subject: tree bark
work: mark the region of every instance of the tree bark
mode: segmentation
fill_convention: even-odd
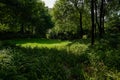
[[[95,27],[94,22],[94,0],[91,0],[91,19],[92,23],[91,32],[92,33],[91,36],[91,45],[94,45],[94,40],[95,42],[94,38],[95,40],[94,32],[94,28],[95,30],[94,25]]]
[[[100,26],[98,20],[98,12],[97,1],[95,1],[95,13],[96,25],[96,29],[98,26],[98,30],[100,30]]]
[[[103,27],[102,29],[103,35],[105,33],[104,28],[104,23],[105,19],[104,21],[105,13],[105,0],[103,0],[103,16],[102,14],[103,21],[102,19],[103,23],[102,22]]]
[[[22,23],[20,31],[23,35],[24,31],[24,25]]]
[[[101,0],[100,15],[100,24],[99,33],[100,37],[103,37],[104,29],[104,0]]]
[[[79,37],[79,34],[81,39],[83,37],[83,33],[82,20],[82,15],[83,7],[83,3],[81,3],[81,8],[79,8],[78,4],[79,3],[75,1],[74,4],[74,5],[76,9],[79,13],[79,23],[78,34]]]
[[[79,15],[80,13],[80,24],[79,22],[80,28],[80,38],[84,37],[83,36],[83,32],[82,23],[82,12],[80,11]]]

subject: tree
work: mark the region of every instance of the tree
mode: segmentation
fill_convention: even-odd
[[[44,3],[42,1],[32,0],[14,0],[16,1],[10,0],[0,0],[0,3],[4,5],[5,6],[0,6],[3,10],[3,12],[0,12],[0,14],[4,14],[5,13],[5,15],[3,15],[0,19],[1,19],[1,23],[10,25],[14,25],[13,23],[17,24],[16,27],[18,26],[20,27],[20,31],[18,32],[21,32],[23,34],[27,32],[27,31],[31,31],[32,33],[34,32],[36,34],[40,33],[42,35],[44,34],[45,35],[46,30],[51,27],[52,27],[52,23],[51,18],[48,12],[48,8],[46,8]],[[8,14],[11,20],[6,20],[3,18],[7,17]],[[4,12],[5,7],[6,9]],[[9,11],[9,13],[6,12]],[[7,22],[7,23],[4,22],[8,21]]]
[[[76,11],[67,0],[61,0],[57,1],[53,9],[53,20],[55,23],[55,29],[57,29],[55,34],[59,36],[62,35],[63,35],[67,38],[72,35],[75,35],[77,31],[76,32],[77,28],[78,24],[79,24],[79,20],[78,16],[79,16],[78,12],[76,12]]]
[[[100,13],[100,27],[99,25],[100,28],[99,29],[100,37],[102,37],[104,32],[104,15],[105,17],[104,13],[104,10],[105,6],[104,8],[105,4],[104,5],[105,1],[106,0],[101,0]]]
[[[91,40],[91,44],[94,45],[94,37],[95,39],[94,32],[95,27],[94,18],[94,0],[91,0],[91,17],[92,25],[91,30],[92,34],[91,37],[92,35]]]
[[[66,27],[66,30],[68,26],[70,30],[71,27],[72,25],[76,33],[76,36],[79,38],[83,38],[81,37],[85,34],[84,29],[86,28],[87,30],[90,23],[90,18],[89,14],[91,14],[87,12],[89,12],[88,6],[84,3],[88,1],[80,0],[61,0],[57,1],[53,10],[53,16],[55,21],[55,25],[59,26],[63,26]],[[68,25],[69,23],[71,25]],[[67,22],[68,24],[66,24]]]
[[[48,11],[48,10],[49,9],[44,7],[44,3],[40,2],[36,4],[36,7],[34,7],[32,16],[31,21],[31,25],[35,26],[34,29],[35,27],[36,34],[41,34],[42,38],[44,36],[45,38],[45,35],[48,29],[49,29],[53,26],[53,22],[51,21],[51,17]]]
[[[78,10],[79,16],[79,25],[78,32],[80,36],[81,39],[83,35],[83,27],[82,23],[83,25],[82,20],[82,15],[83,17],[82,13],[83,15],[84,5],[84,0],[68,0],[73,7],[74,8],[75,8],[77,12]],[[79,32],[79,30],[80,30],[80,31]]]
[[[120,7],[119,3],[120,5],[120,0],[111,0],[113,1],[109,0],[106,0],[106,17],[105,15],[106,19],[106,22],[107,28],[111,29],[111,30],[115,28],[119,29],[120,13],[119,15],[120,11]]]

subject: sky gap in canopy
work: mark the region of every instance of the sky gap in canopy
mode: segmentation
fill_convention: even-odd
[[[46,6],[49,8],[53,8],[54,5],[56,0],[41,0],[44,1]]]

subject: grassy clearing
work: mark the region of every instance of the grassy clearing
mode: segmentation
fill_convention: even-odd
[[[53,49],[51,48],[55,49],[60,50],[64,49],[68,51],[66,52],[71,52],[75,54],[79,54],[87,49],[89,45],[89,43],[86,43],[81,40],[82,41],[78,40],[80,41],[67,41],[55,40],[41,39],[23,39],[25,40],[21,39],[19,40],[8,40],[8,44],[9,43],[12,45],[21,46],[19,47],[28,48],[44,48]]]
[[[66,41],[54,40],[40,39],[26,39],[22,40],[23,39],[19,40],[9,40],[10,45],[11,44],[15,44],[16,46],[27,47],[36,48],[34,47],[43,48],[43,47],[50,48],[61,48],[66,46],[70,43],[72,43],[70,41]]]
[[[9,47],[0,49],[0,79],[5,80],[119,80],[120,78],[120,51],[119,47],[120,43],[113,40],[113,38],[110,39],[106,38],[96,42],[95,46],[90,46],[90,44],[88,40],[70,41],[50,40],[41,39],[37,39],[11,40],[7,41],[7,46],[10,45]],[[119,41],[119,38],[116,37],[116,40]],[[12,46],[15,45],[17,46]],[[59,46],[59,51],[58,49]]]

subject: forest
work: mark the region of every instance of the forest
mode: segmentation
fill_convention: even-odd
[[[120,80],[120,0],[56,0],[56,1],[52,9],[46,6],[44,0],[0,0],[0,80]]]

